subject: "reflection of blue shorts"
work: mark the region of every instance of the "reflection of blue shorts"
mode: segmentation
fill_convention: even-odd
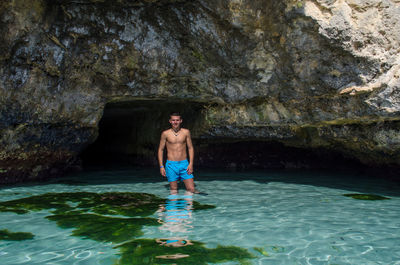
[[[187,172],[187,168],[189,164],[188,160],[176,161],[171,161],[167,160],[166,163],[165,167],[166,171],[166,175],[168,179],[169,182],[171,182],[179,180],[184,180],[193,178],[192,174],[189,175]]]

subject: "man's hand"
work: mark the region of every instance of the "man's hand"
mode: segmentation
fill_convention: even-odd
[[[166,177],[166,172],[164,167],[163,167],[161,168],[160,169],[160,174],[165,177]]]
[[[190,175],[193,173],[193,168],[192,164],[189,164],[187,168],[187,174]]]

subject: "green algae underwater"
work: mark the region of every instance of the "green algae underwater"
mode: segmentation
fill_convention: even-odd
[[[72,193],[49,193],[8,201],[0,202],[0,212],[13,212],[17,214],[26,214],[33,211],[47,210],[52,214],[45,217],[49,220],[54,221],[59,227],[73,229],[71,235],[100,242],[109,242],[117,244],[114,248],[119,249],[121,257],[114,265],[143,264],[200,264],[219,263],[231,261],[236,261],[242,264],[251,264],[249,260],[256,257],[244,249],[234,246],[218,246],[214,249],[206,248],[203,242],[194,241],[183,247],[178,248],[160,244],[154,239],[136,238],[143,235],[142,226],[158,226],[162,224],[156,219],[148,217],[156,212],[166,200],[152,194],[144,193],[116,192],[102,193],[80,192]],[[33,234],[20,232],[14,233],[4,230],[0,230],[0,240],[24,240],[34,238]],[[202,204],[193,201],[193,210],[203,210],[216,208],[212,205]]]
[[[372,194],[343,194],[343,196],[350,197],[354,199],[361,200],[388,200],[391,199],[383,196]]]
[[[17,241],[32,239],[34,238],[34,235],[32,233],[24,232],[10,232],[9,230],[5,229],[1,230],[0,231],[0,240]]]

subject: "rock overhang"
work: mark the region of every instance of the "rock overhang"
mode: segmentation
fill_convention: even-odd
[[[97,128],[107,103],[139,99],[174,101],[178,99],[191,104],[202,103],[205,124],[198,138],[231,137],[279,141],[287,145],[306,147],[323,146],[344,152],[360,159],[366,163],[374,162],[399,164],[398,124],[398,57],[395,52],[398,48],[399,41],[395,31],[398,22],[393,14],[398,11],[398,4],[388,1],[379,5],[348,1],[341,4],[325,1],[116,1],[108,1],[47,1],[35,0],[28,5],[16,0],[7,0],[0,7],[0,14],[8,27],[2,28],[4,49],[1,58],[1,97],[2,163],[19,156],[28,157],[42,150],[56,151],[74,157],[98,136]],[[366,22],[373,14],[377,15],[373,29],[368,29]],[[32,166],[26,169],[27,175],[32,170]],[[383,37],[385,29],[387,38]]]

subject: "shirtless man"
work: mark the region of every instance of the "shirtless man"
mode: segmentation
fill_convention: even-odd
[[[187,129],[181,128],[182,120],[179,113],[171,113],[169,121],[172,127],[162,132],[158,152],[158,158],[161,176],[167,177],[170,184],[171,193],[176,193],[178,186],[178,180],[183,180],[187,191],[195,193],[193,177],[193,166],[194,150],[189,130]],[[163,159],[163,155],[164,147],[167,147],[167,160],[164,168]],[[187,155],[186,147],[188,147],[190,163],[187,159]]]

